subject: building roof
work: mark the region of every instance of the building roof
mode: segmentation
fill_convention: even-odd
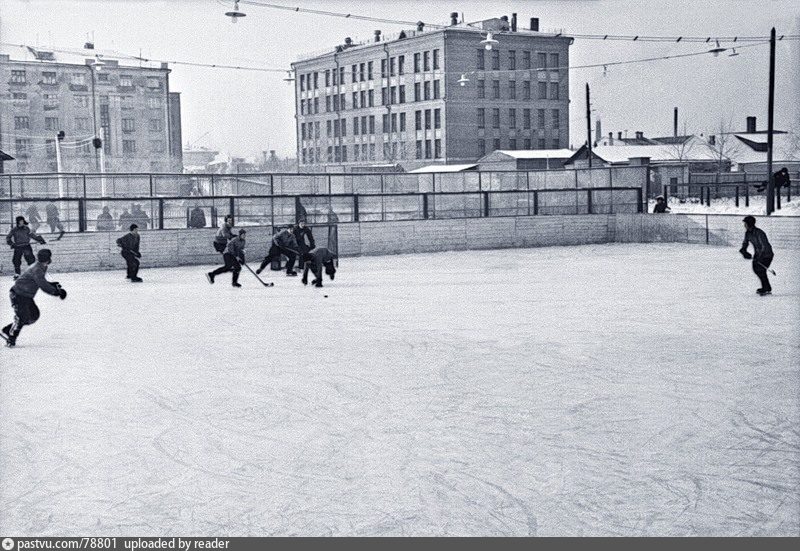
[[[528,159],[539,159],[543,160],[550,159],[567,159],[572,157],[575,151],[568,149],[538,149],[536,150],[496,150],[479,159],[478,163],[493,162],[498,162],[511,160]]]
[[[740,143],[740,147],[733,147],[730,155],[733,162],[738,164],[761,163],[767,162],[767,134],[744,133],[735,135]],[[784,133],[774,133],[773,138],[773,162],[792,161],[800,161],[800,138],[792,134]]]
[[[409,171],[409,173],[453,173],[477,169],[478,164],[456,164],[454,165],[430,165]]]
[[[689,134],[691,135],[657,137],[651,138],[649,139],[657,144],[672,145],[679,144],[683,144],[687,142],[696,136]]]
[[[611,164],[627,164],[631,158],[648,158],[653,162],[708,162],[717,160],[712,150],[698,143],[697,146],[687,148],[682,151],[678,149],[673,145],[643,145],[599,146],[592,149],[593,156]],[[585,154],[586,147],[584,144],[566,163],[571,163]]]
[[[15,159],[11,156],[0,150],[0,162],[5,161],[10,161]]]

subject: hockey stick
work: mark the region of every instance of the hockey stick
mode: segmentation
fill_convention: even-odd
[[[768,267],[762,263],[761,262],[757,262],[757,263],[774,276],[777,276],[776,272],[772,269]]]
[[[263,281],[252,269],[248,264],[244,263],[242,263],[253,275],[263,286],[268,287],[272,287],[274,286],[274,282],[270,282],[268,283]]]

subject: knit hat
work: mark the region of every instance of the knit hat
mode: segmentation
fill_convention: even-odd
[[[242,236],[246,234],[246,230],[242,228],[243,229],[239,229],[238,234],[240,236]]]
[[[756,222],[756,221],[755,217],[749,215],[744,218],[743,217],[743,222],[749,226],[755,226]]]
[[[25,220],[24,216],[17,216],[16,219],[16,224],[19,224],[20,221],[27,224],[26,220]]]
[[[131,224],[129,228],[130,231],[133,231],[134,229],[138,229],[138,225],[136,224]]]
[[[47,249],[40,249],[37,253],[37,260],[42,263],[47,263],[51,261],[52,254],[51,250]]]

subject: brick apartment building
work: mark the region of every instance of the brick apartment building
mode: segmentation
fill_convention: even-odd
[[[103,161],[107,172],[182,171],[180,94],[169,91],[169,69],[165,63],[157,68],[119,65],[116,61],[105,61],[102,66],[92,65],[95,60],[86,60],[84,64],[59,62],[51,52],[34,51],[35,60],[12,60],[8,54],[0,54],[0,147],[15,157],[14,161],[6,163],[5,172],[53,172],[57,171],[56,136],[62,131],[62,172],[96,172]],[[96,136],[102,138],[102,154],[93,147],[92,140]]]
[[[538,32],[538,20],[531,19],[532,30],[517,30],[515,15],[510,24],[505,17],[463,26],[454,17],[449,27],[426,30],[423,25],[387,40],[376,30],[374,42],[356,45],[349,39],[328,53],[294,63],[298,153],[301,170],[379,164],[395,163],[412,169],[432,162],[451,163],[473,162],[494,150],[560,149],[569,146],[569,63],[568,50],[573,40],[563,35]],[[489,30],[499,42],[489,51],[479,44]],[[462,87],[459,82],[462,73],[470,80]]]

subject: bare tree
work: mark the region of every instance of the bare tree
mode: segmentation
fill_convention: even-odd
[[[709,137],[707,144],[708,149],[712,152],[717,162],[717,168],[718,172],[722,172],[729,168],[733,158],[740,152],[743,146],[734,133],[733,117],[731,117],[721,119],[718,127]]]
[[[689,136],[689,139],[680,140],[676,140],[668,144],[668,150],[675,160],[680,161],[686,161],[689,159],[692,152],[698,145],[693,132],[689,132],[687,123],[684,122],[681,133],[681,137]]]

